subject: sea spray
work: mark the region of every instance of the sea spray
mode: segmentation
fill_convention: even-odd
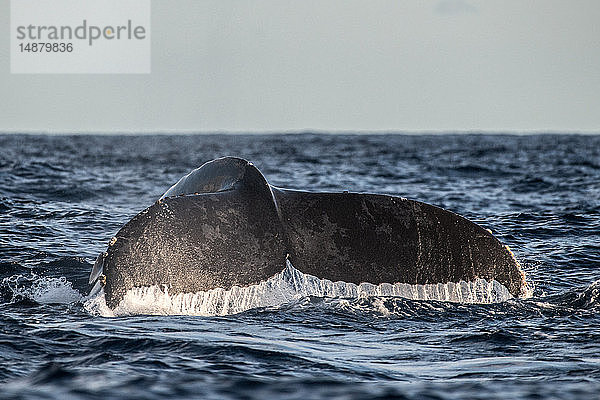
[[[20,298],[26,298],[41,304],[67,304],[76,303],[82,301],[83,297],[77,290],[72,287],[72,283],[67,280],[66,277],[46,277],[33,274],[29,275],[14,275],[4,278],[1,285],[9,288],[12,293],[12,297],[11,302],[15,301]]]
[[[283,271],[263,282],[245,287],[235,286],[228,290],[219,288],[193,293],[170,293],[167,285],[135,288],[128,291],[118,306],[113,311],[106,306],[103,291],[86,301],[85,308],[91,313],[104,316],[117,316],[143,314],[166,315],[196,315],[205,316],[234,314],[254,308],[281,305],[308,296],[344,298],[354,298],[367,296],[386,297],[400,297],[412,300],[430,300],[469,303],[496,303],[506,301],[512,297],[507,288],[495,280],[489,281],[478,279],[472,282],[446,283],[418,285],[399,283],[384,283],[377,285],[366,283],[357,284],[344,282],[334,282],[303,273],[295,268],[288,260]]]

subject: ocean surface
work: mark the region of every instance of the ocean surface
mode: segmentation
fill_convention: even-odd
[[[600,391],[600,136],[556,135],[297,135],[71,136],[0,135],[0,398],[66,398],[349,399],[599,399]],[[347,190],[397,195],[429,203],[454,211],[488,228],[516,254],[534,290],[529,298],[484,302],[421,300],[365,293],[330,296],[310,292],[240,309],[181,310],[180,315],[141,315],[133,311],[110,317],[90,306],[88,278],[93,262],[122,225],[161,196],[180,177],[208,160],[227,155],[240,156],[253,162],[274,186],[317,191]],[[169,312],[163,307],[153,314]]]

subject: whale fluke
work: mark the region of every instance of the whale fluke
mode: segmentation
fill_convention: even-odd
[[[138,287],[167,286],[169,293],[191,293],[218,288],[229,289],[235,286],[249,286],[266,280],[284,269],[287,259],[300,271],[320,278],[351,283],[396,283],[423,284],[471,281],[476,279],[495,280],[505,286],[514,297],[526,295],[525,277],[512,253],[484,228],[456,214],[425,203],[387,195],[350,193],[317,193],[283,189],[271,186],[257,168],[241,158],[225,157],[207,163],[184,177],[167,191],[157,202],[137,215],[120,229],[105,252],[99,256],[90,277],[91,284],[97,281],[104,286],[106,303],[111,308],[116,307],[128,290]]]

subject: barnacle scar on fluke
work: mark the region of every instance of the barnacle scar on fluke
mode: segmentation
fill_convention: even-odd
[[[143,211],[122,227],[106,251],[99,256],[90,275],[90,283],[94,283],[102,274],[106,303],[111,308],[116,308],[128,290],[138,287],[158,286],[168,288],[169,294],[201,292],[216,288],[230,289],[234,286],[246,286],[261,283],[286,268],[286,258],[299,271],[323,279],[359,284],[365,282],[374,284],[389,283],[425,284],[469,282],[479,279],[499,282],[515,297],[527,295],[525,276],[511,251],[503,245],[487,230],[454,213],[425,203],[387,195],[351,193],[318,193],[278,188],[270,185],[258,169],[246,160],[233,157],[224,157],[206,163],[180,179],[153,205]]]

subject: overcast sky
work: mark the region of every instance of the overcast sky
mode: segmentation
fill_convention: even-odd
[[[435,1],[361,1],[293,0],[254,1],[152,0],[152,74],[142,75],[56,75],[10,74],[9,44],[10,0],[0,0],[0,100],[0,131],[202,131],[292,131],[311,130],[334,131],[572,131],[600,133],[600,1],[453,0]]]

